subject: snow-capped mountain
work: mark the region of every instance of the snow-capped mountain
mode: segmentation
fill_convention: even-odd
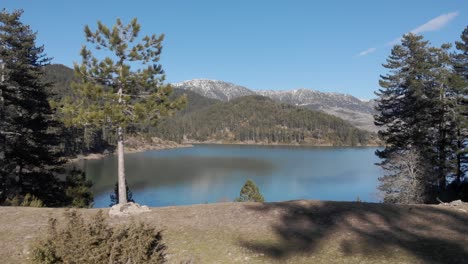
[[[341,118],[347,120],[355,126],[366,130],[377,131],[377,129],[373,124],[374,104],[373,100],[368,101],[362,100],[350,95],[337,93],[328,93],[307,89],[300,89],[280,91],[268,90],[262,90],[254,91],[245,87],[222,81],[215,80],[196,79],[172,84],[176,88],[189,90],[210,98],[226,101],[239,97],[256,94],[271,98],[272,100],[303,107],[314,110],[318,110]]]
[[[252,90],[245,88],[245,87],[222,81],[214,80],[196,79],[186,81],[172,84],[173,87],[192,91],[209,98],[216,99],[224,101],[228,101],[232,99],[244,96],[252,95],[256,94]]]
[[[255,91],[258,94],[271,98],[276,101],[301,106],[308,106],[308,108],[312,108],[320,110],[324,107],[329,108],[344,108],[356,111],[368,113],[372,113],[373,110],[367,105],[367,103],[357,98],[350,95],[337,93],[328,93],[307,89],[297,89],[293,90],[280,91],[264,90]]]

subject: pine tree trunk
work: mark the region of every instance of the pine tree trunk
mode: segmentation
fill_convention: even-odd
[[[122,204],[127,203],[127,195],[125,183],[126,182],[125,178],[124,159],[124,149],[123,134],[122,127],[118,127],[118,178],[118,182],[119,204]]]

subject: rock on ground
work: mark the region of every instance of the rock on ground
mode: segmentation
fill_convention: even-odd
[[[129,216],[151,211],[147,206],[142,206],[136,203],[130,202],[128,203],[122,204],[118,204],[111,207],[109,211],[109,216],[112,217]]]

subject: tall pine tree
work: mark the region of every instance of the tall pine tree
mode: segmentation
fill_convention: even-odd
[[[71,126],[107,128],[116,131],[117,137],[119,204],[127,202],[125,186],[124,153],[124,134],[129,126],[137,124],[148,124],[155,125],[159,119],[182,107],[185,101],[184,97],[173,100],[168,99],[173,89],[171,87],[163,84],[165,77],[162,67],[158,63],[162,49],[162,42],[165,35],[153,35],[139,38],[140,26],[135,18],[125,26],[119,18],[111,29],[98,21],[97,30],[93,32],[87,25],[84,30],[88,46],[84,45],[81,51],[82,60],[81,64],[75,64],[75,72],[82,82],[74,83],[74,95],[63,100],[60,109],[64,122]],[[95,57],[90,49],[95,49],[100,55]]]
[[[444,45],[440,48],[430,47],[428,42],[423,40],[423,37],[412,34],[408,34],[403,36],[401,45],[395,45],[384,67],[388,69],[389,73],[381,77],[378,104],[377,109],[379,113],[375,117],[375,124],[383,128],[378,134],[386,144],[384,149],[375,153],[383,160],[380,164],[384,169],[390,167],[395,168],[393,157],[406,155],[410,152],[419,154],[418,166],[425,166],[423,177],[416,177],[422,182],[418,184],[423,190],[425,196],[423,200],[427,202],[434,201],[446,188],[446,179],[453,171],[454,152],[456,147],[453,143],[456,138],[457,119],[456,114],[458,90],[453,87],[453,72],[450,66],[451,61],[448,52],[450,45]],[[400,177],[402,173],[390,173],[380,179],[383,186],[392,186],[387,182],[397,182],[393,177]],[[386,191],[390,194],[396,191],[389,187]]]
[[[453,67],[455,71],[456,75],[452,80],[453,85],[457,92],[457,136],[456,143],[457,147],[456,158],[456,181],[459,185],[463,177],[468,170],[468,115],[468,28],[467,26],[461,35],[461,41],[456,41],[455,45],[458,52],[452,55]]]
[[[46,91],[47,83],[42,82],[43,68],[50,61],[44,53],[44,47],[35,45],[36,34],[26,25],[19,21],[23,11],[16,11],[9,13],[4,9],[0,14],[0,58],[2,65],[0,74],[2,78],[0,85],[0,113],[1,117],[0,126],[0,173],[1,177],[0,202],[13,196],[23,197],[27,194],[36,196],[49,206],[58,205],[63,199],[63,193],[60,183],[54,175],[55,172],[61,169],[62,161],[57,150],[58,139],[56,133],[58,125],[52,118],[53,112],[48,102]]]

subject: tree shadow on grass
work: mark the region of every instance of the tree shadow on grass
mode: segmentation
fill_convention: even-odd
[[[262,253],[274,259],[285,260],[296,255],[312,255],[320,250],[320,246],[325,243],[335,243],[341,256],[354,256],[358,255],[366,257],[390,258],[395,256],[403,251],[425,263],[468,263],[468,213],[436,206],[400,206],[380,204],[340,202],[292,201],[281,203],[267,203],[259,205],[248,205],[248,210],[258,211],[271,216],[271,227],[278,239],[273,243],[269,241],[239,241],[242,246],[254,251]]]

